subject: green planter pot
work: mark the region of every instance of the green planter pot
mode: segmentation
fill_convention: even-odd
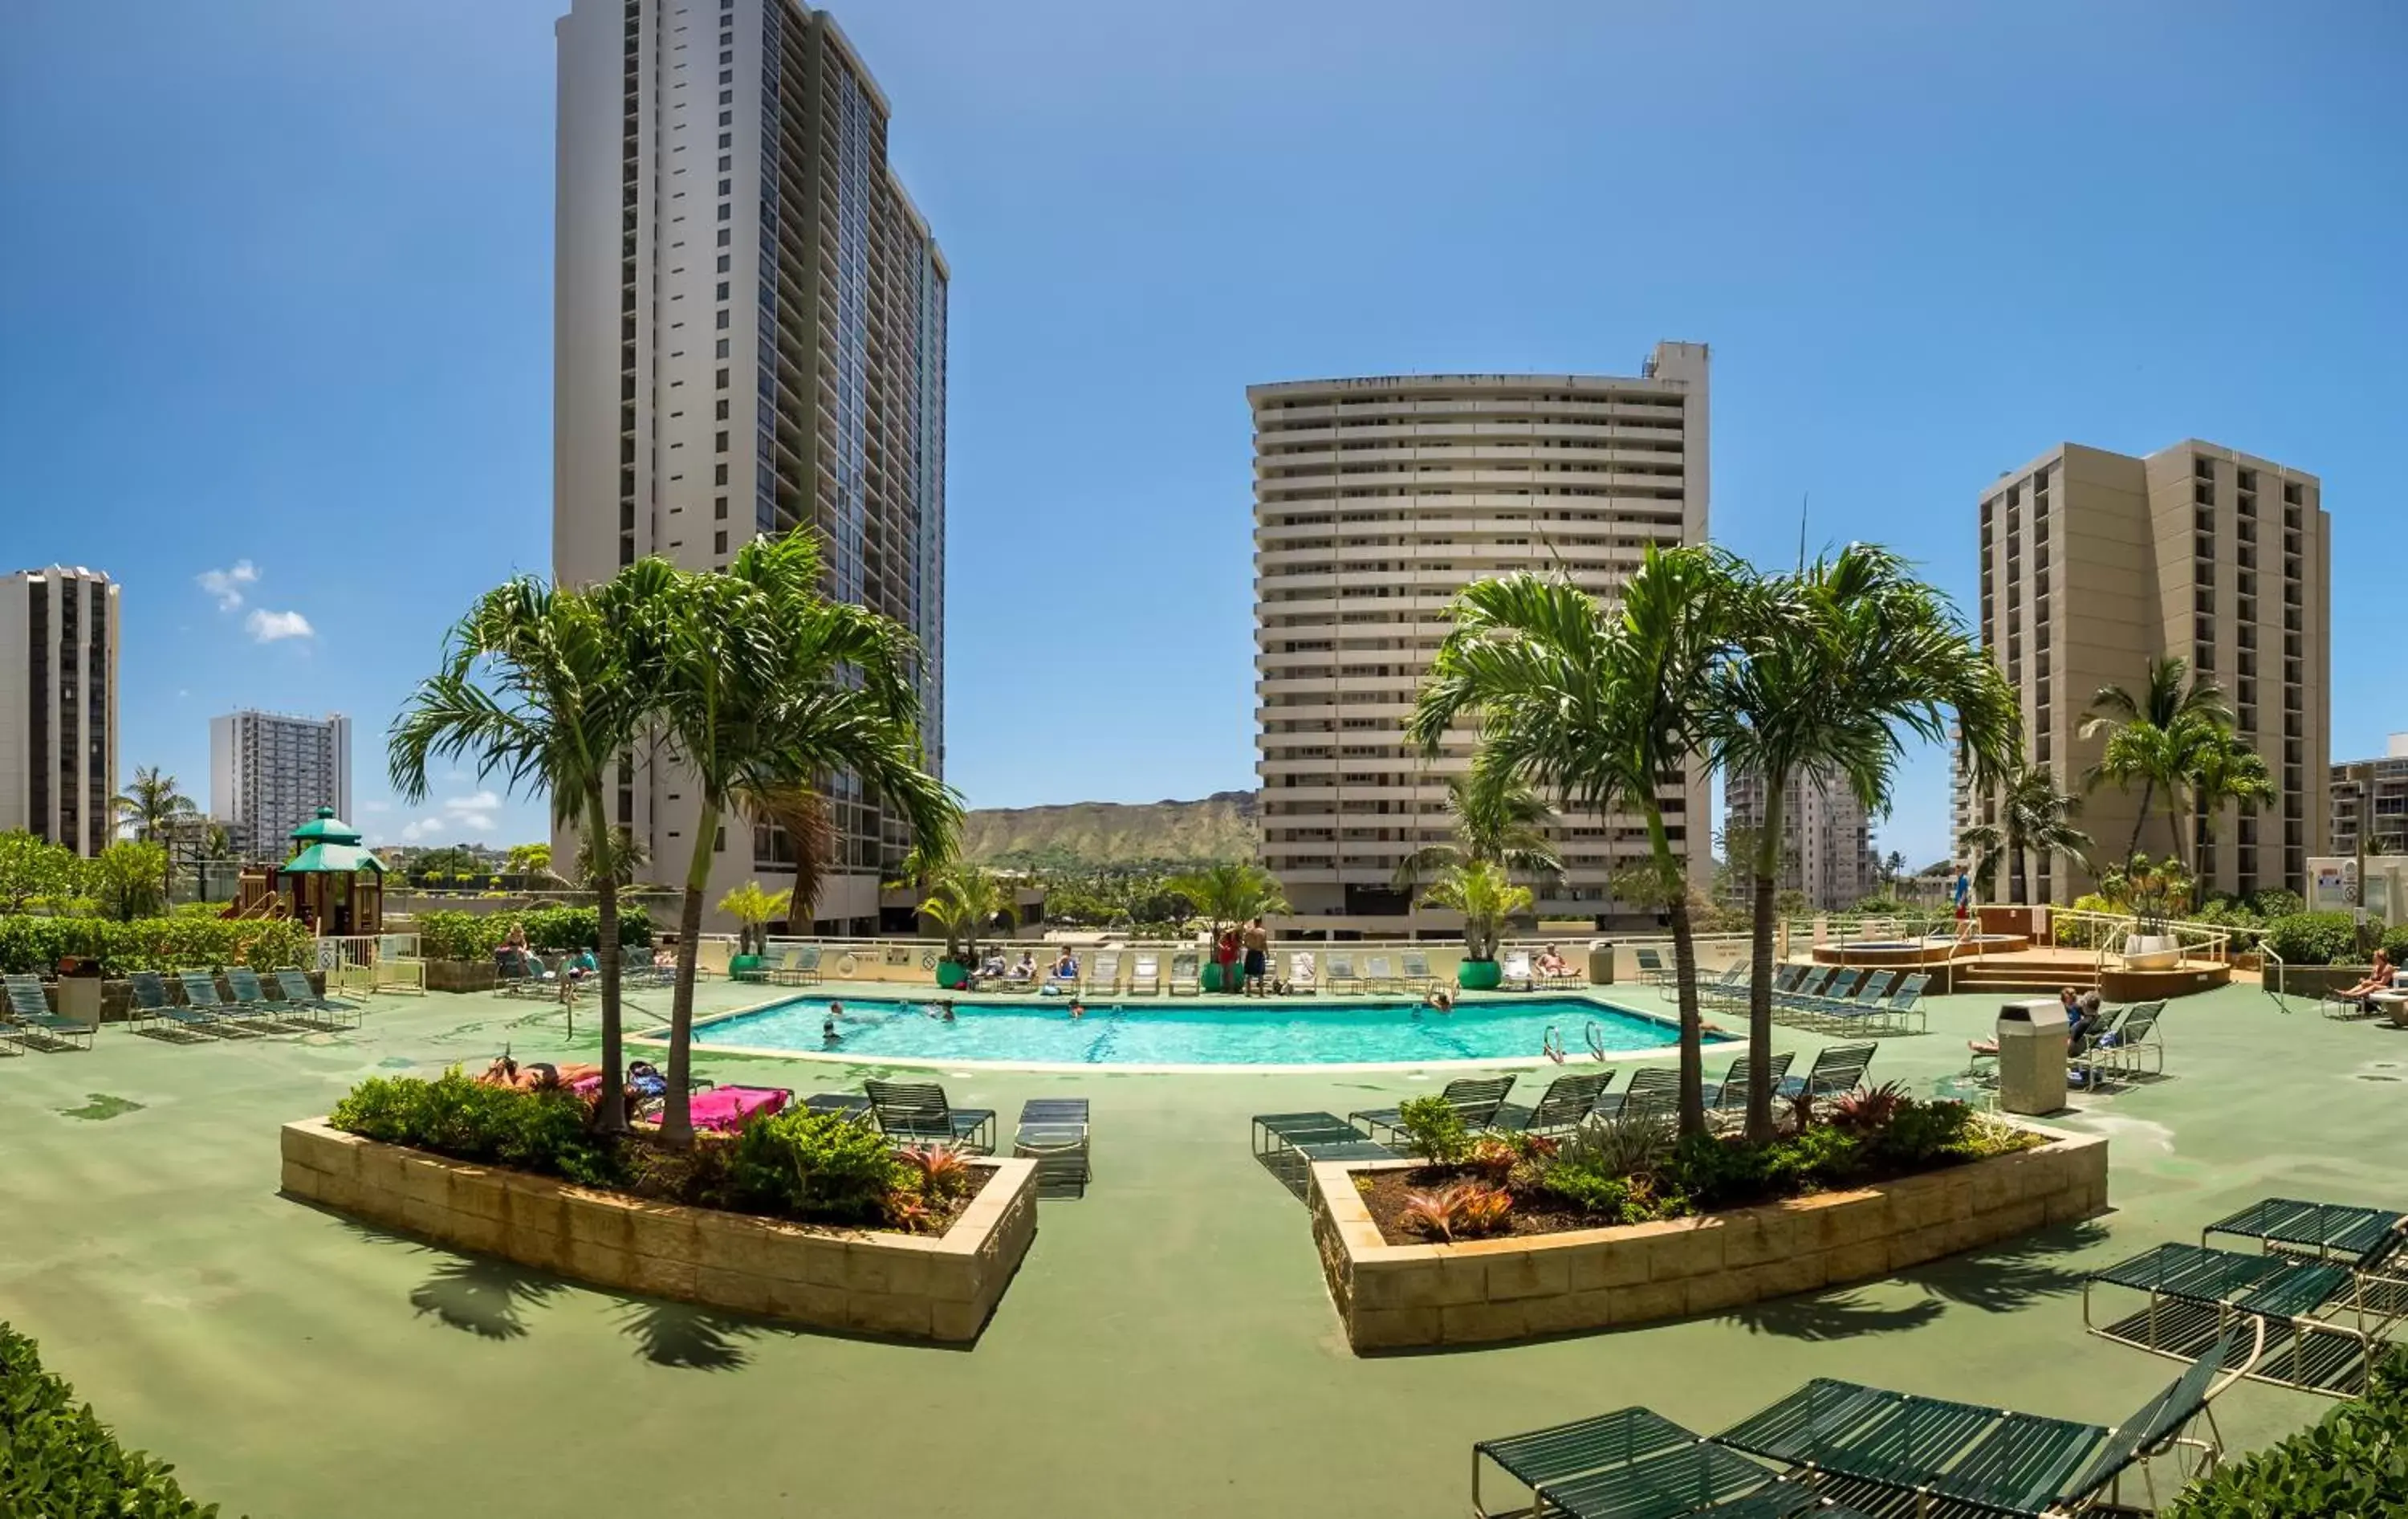
[[[959,988],[967,979],[967,972],[963,967],[949,960],[939,960],[936,967],[936,982],[941,988],[950,990]]]
[[[1199,981],[1201,988],[1205,993],[1217,993],[1233,989],[1224,985],[1223,966],[1218,962],[1207,962],[1201,969]]]
[[[1459,986],[1466,990],[1494,990],[1501,983],[1501,967],[1498,962],[1492,960],[1465,960],[1458,966],[1457,978]]]
[[[762,960],[760,956],[747,953],[731,956],[728,967],[728,974],[731,980],[746,980],[758,979]]]

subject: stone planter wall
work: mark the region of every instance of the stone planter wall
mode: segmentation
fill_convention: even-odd
[[[786,1319],[824,1328],[952,1343],[975,1340],[1029,1246],[1036,1228],[1036,1162],[1013,1159],[973,1161],[996,1173],[945,1236],[927,1237],[811,1227],[745,1215],[658,1203],[366,1140],[313,1119],[285,1125],[280,1134],[284,1193],[457,1248],[488,1254],[603,1287]]]
[[[2285,965],[2280,971],[2280,990],[2287,996],[2321,997],[2329,993],[2358,984],[2371,972],[2371,966],[2309,966]],[[2271,980],[2278,973],[2269,966],[2263,973]]]
[[[430,960],[425,961],[425,984],[428,990],[459,993],[487,992],[495,988],[498,980],[497,966],[490,959],[482,961]]]
[[[1410,1168],[1420,1162],[1326,1163],[1313,1167],[1312,1220],[1327,1283],[1354,1350],[1364,1351],[1499,1341],[1647,1324],[1888,1275],[1941,1257],[2100,1212],[2106,1206],[2108,1148],[2104,1139],[2026,1125],[2050,1139],[2045,1146],[1856,1191],[1828,1194],[1713,1215],[1635,1225],[1441,1245],[1387,1245],[1353,1184],[1356,1171]]]

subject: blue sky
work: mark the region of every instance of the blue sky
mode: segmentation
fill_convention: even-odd
[[[2381,653],[2380,608],[2397,595],[2408,242],[2408,12],[2385,4],[1504,5],[910,1],[838,10],[895,106],[891,154],[952,258],[949,774],[977,805],[1180,796],[1252,784],[1248,382],[1398,370],[1630,370],[1659,337],[1713,343],[1714,534],[1765,563],[1794,558],[1803,498],[1811,541],[1885,540],[1969,596],[1977,491],[2062,437],[2142,452],[2195,434],[2321,473],[2334,528],[2334,754],[2363,754],[2408,722]],[[386,795],[378,737],[454,615],[485,585],[548,561],[553,1],[137,0],[113,7],[20,0],[0,65],[1,559],[104,566],[124,581],[123,764],[159,763],[204,791],[207,716],[239,704],[354,714],[364,818],[374,838],[536,837],[540,809],[450,779],[415,811]],[[1885,838],[1920,862],[1945,848],[1945,760],[1913,762]]]

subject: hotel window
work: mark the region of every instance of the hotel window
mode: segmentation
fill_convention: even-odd
[[[728,536],[725,530],[719,530],[714,533],[714,541],[713,546],[715,553],[724,554],[727,551],[728,543]]]

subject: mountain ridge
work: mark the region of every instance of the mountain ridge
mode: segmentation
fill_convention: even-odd
[[[1258,837],[1258,794],[1252,790],[1229,790],[1191,800],[1167,799],[1149,803],[1078,802],[1015,808],[973,809],[966,813],[962,846],[965,856],[981,864],[1066,868],[1202,864],[1254,859]]]

